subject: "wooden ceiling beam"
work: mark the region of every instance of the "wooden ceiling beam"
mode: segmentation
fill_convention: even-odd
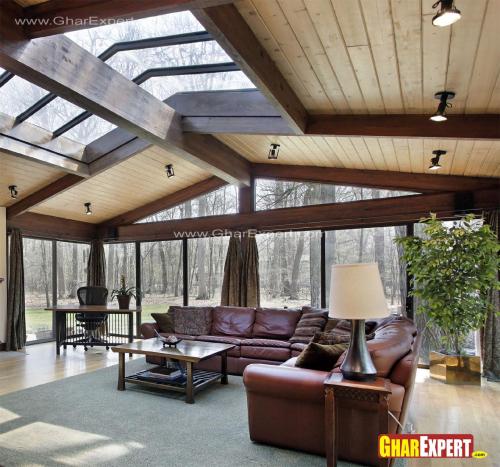
[[[318,229],[334,229],[389,225],[394,225],[411,222],[417,222],[420,218],[429,216],[430,211],[441,217],[450,217],[465,210],[460,204],[460,193],[436,193],[388,198],[280,209],[264,211],[159,222],[118,226],[116,239],[121,241],[142,240],[147,241],[176,239],[194,235],[212,235],[215,228],[219,234],[221,230],[238,231],[250,229],[263,232]],[[472,204],[466,210],[477,211],[498,207],[500,194],[497,189],[473,191]]]
[[[250,185],[249,164],[233,150],[214,138],[201,135],[182,134],[181,117],[170,107],[110,67],[63,35],[59,36],[32,40],[19,40],[16,36],[20,31],[8,32],[8,36],[2,35],[0,42],[0,66],[24,78],[113,123],[149,143],[154,144],[208,171],[232,184],[243,185]],[[203,146],[199,145],[199,140],[203,140]]]
[[[34,21],[24,27],[27,37],[33,38],[64,33],[70,31],[103,25],[108,20],[124,20],[137,19],[179,11],[221,5],[231,0],[90,0],[50,0],[50,1],[24,8],[24,16]],[[62,17],[66,21],[60,21]]]
[[[364,170],[326,167],[272,164],[252,164],[252,173],[254,177],[260,178],[304,182],[315,182],[362,187],[406,191],[411,191],[423,193],[459,191],[472,191],[489,188],[499,188],[500,179],[494,178],[471,177],[447,175],[427,174],[374,170]]]
[[[221,46],[253,82],[274,105],[291,128],[299,134],[303,133],[306,127],[308,114],[304,106],[278,68],[244,19],[233,4],[224,5],[195,10],[191,11],[204,27],[211,33]]]

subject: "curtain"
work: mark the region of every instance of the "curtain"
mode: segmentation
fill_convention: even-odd
[[[492,290],[490,294],[490,299],[493,305],[493,309],[488,314],[482,334],[482,341],[483,375],[490,381],[500,382],[500,316],[497,314],[500,310],[500,291],[496,290]],[[484,213],[485,222],[489,224],[492,230],[499,239],[499,210],[495,210]]]
[[[87,286],[99,286],[106,287],[106,263],[103,240],[95,240],[91,242],[87,268]]]
[[[257,244],[255,236],[250,236],[246,241],[243,258],[243,263],[241,279],[241,297],[240,302],[241,306],[256,307],[260,307],[260,295],[259,272],[259,258]]]
[[[240,291],[242,267],[242,260],[241,243],[239,239],[231,236],[226,257],[224,269],[224,275],[221,296],[221,305],[238,306],[240,305]]]
[[[11,234],[10,243],[9,266],[7,296],[7,330],[6,349],[16,351],[24,347],[26,340],[25,305],[24,275],[23,256],[23,243],[21,233],[19,229],[13,229]]]

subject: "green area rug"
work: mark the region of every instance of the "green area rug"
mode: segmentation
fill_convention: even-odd
[[[116,366],[21,391],[0,397],[0,463],[1,467],[22,466],[126,466],[197,467],[201,466],[234,467],[291,467],[295,466],[324,467],[325,458],[253,443],[248,436],[246,398],[241,377],[230,377],[228,386],[217,385],[198,393],[194,405],[185,404],[179,395],[155,391],[151,392],[129,384],[125,392],[116,391],[117,370]],[[144,366],[144,360],[127,361],[127,370],[132,371]]]

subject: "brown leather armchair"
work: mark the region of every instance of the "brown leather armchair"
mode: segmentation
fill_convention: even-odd
[[[324,381],[330,372],[302,369],[294,366],[296,359],[292,358],[280,366],[273,366],[258,364],[249,365],[244,372],[244,382],[247,393],[248,412],[250,437],[253,441],[291,449],[295,449],[325,456],[325,416]],[[388,378],[392,392],[389,403],[389,409],[398,421],[404,426],[416,373],[420,340],[413,322],[405,318],[401,318],[376,330],[374,339],[367,343],[378,372],[378,376]],[[353,462],[372,465],[377,461],[373,443],[376,439],[376,420],[373,413],[361,411],[347,419],[341,419],[340,424],[351,437],[350,442],[358,445],[353,456],[351,447],[348,453],[340,451],[339,458]],[[402,431],[391,416],[389,426],[392,433]],[[342,360],[342,356],[333,371],[338,372]]]

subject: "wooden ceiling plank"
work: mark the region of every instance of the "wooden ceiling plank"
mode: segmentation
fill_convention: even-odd
[[[279,70],[265,49],[260,45],[258,40],[235,6],[231,4],[197,10],[192,10],[195,16],[207,30],[211,33],[221,46],[241,68],[252,81],[274,104],[284,118],[295,131],[301,133],[305,130],[307,119],[307,112],[297,96]]]

